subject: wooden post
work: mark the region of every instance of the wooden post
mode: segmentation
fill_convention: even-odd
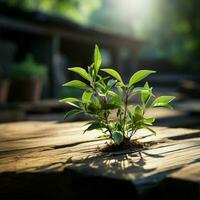
[[[133,47],[129,49],[130,52],[129,55],[130,69],[130,73],[133,73],[139,69],[138,62],[139,64],[139,60],[138,56],[139,58],[139,54],[140,48],[138,47]]]
[[[115,47],[110,50],[112,59],[112,63],[111,61],[112,64],[112,67],[116,69],[117,71],[120,67],[120,61],[119,48]]]
[[[60,59],[59,61],[60,43],[60,36],[58,35],[54,35],[51,42],[51,53],[50,57],[51,63],[49,74],[50,80],[50,95],[51,97],[55,97],[57,94],[58,79],[57,68],[59,67]]]

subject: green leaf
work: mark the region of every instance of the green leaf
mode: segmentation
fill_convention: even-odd
[[[101,55],[99,50],[98,45],[95,45],[94,56],[94,66],[96,70],[96,74],[98,74],[99,69],[101,65],[102,61]]]
[[[74,87],[86,90],[91,90],[91,89],[88,85],[81,81],[77,80],[73,80],[73,81],[68,82],[64,84],[63,85],[63,86],[67,86]]]
[[[153,73],[156,73],[156,71],[148,70],[141,70],[133,74],[129,81],[128,87],[130,87],[134,84],[142,80],[148,76],[149,75]]]
[[[110,99],[109,103],[112,104],[116,105],[120,107],[122,105],[122,101],[119,95],[112,91],[108,91],[108,94],[111,95],[111,99]]]
[[[127,109],[128,115],[131,120],[132,120],[134,116],[133,112],[131,112],[131,111]]]
[[[123,136],[121,132],[117,131],[116,131],[112,133],[112,138],[115,144],[120,145],[123,141]]]
[[[133,94],[137,94],[140,93],[145,90],[143,87],[135,87],[132,91]]]
[[[89,66],[88,67],[88,71],[90,80],[93,82],[96,80],[96,75],[94,67],[94,63],[93,63]]]
[[[87,112],[90,114],[98,114],[98,112],[101,108],[101,105],[99,99],[93,95],[92,94],[90,101],[87,106]]]
[[[118,121],[118,123],[117,121],[115,125],[114,126],[114,130],[116,130],[122,132],[124,128],[123,124]]]
[[[152,95],[152,88],[149,88],[149,86],[147,82],[146,82],[144,86],[144,90],[141,91],[141,100],[144,105],[146,105],[151,97]]]
[[[89,75],[86,71],[86,70],[80,67],[74,67],[72,68],[68,68],[68,70],[72,71],[78,74],[84,78],[85,79],[89,81],[90,81],[90,79]]]
[[[174,105],[166,104],[168,105],[162,107],[168,108],[172,110],[174,110]]]
[[[79,108],[80,107],[80,103],[81,103],[79,99],[71,97],[67,98],[65,98],[58,101],[61,102],[67,103],[74,106]]]
[[[155,118],[145,118],[143,121],[145,125],[152,125],[152,124],[155,120]]]
[[[159,96],[161,97],[156,98],[152,104],[151,107],[167,107],[170,105],[168,105],[171,101],[175,99],[175,97],[173,96]]]
[[[141,106],[137,105],[135,108],[135,114],[139,116],[143,116],[143,108],[142,110]]]
[[[79,101],[79,99],[71,97],[67,97],[69,98],[65,98],[58,101],[60,102],[72,102]]]
[[[92,102],[98,110],[99,109],[101,108],[101,104],[100,101],[97,97],[93,95],[91,99]]]
[[[91,130],[104,128],[106,126],[102,123],[97,121],[93,121],[89,122],[90,126],[84,131],[84,133],[88,131],[92,131]]]
[[[82,96],[82,102],[84,103],[88,103],[90,101],[92,94],[92,93],[88,91],[85,91]]]
[[[107,103],[107,104],[102,105],[102,110],[112,110],[120,107],[118,106],[120,105],[111,104]]]
[[[117,80],[111,79],[107,82],[107,88],[108,90],[114,86],[117,82]]]
[[[119,81],[124,85],[124,84],[121,77],[118,72],[113,69],[101,69],[101,71],[103,71],[107,73],[118,80]]]
[[[100,82],[96,82],[95,85],[97,88],[97,90],[100,95],[101,97],[101,95],[105,96],[105,92],[106,94],[107,89],[106,85],[105,85]]]
[[[122,97],[123,97],[123,90],[121,86],[117,86],[117,90],[119,95]]]
[[[65,114],[64,119],[65,120],[73,116],[74,115],[75,115],[82,112],[82,111],[78,109],[73,109],[75,110],[71,110]]]
[[[141,94],[141,100],[144,105],[146,105],[149,100],[151,96],[151,92],[149,91],[143,91]]]
[[[98,77],[100,82],[102,83],[106,80],[110,78],[110,76],[103,77],[98,74],[97,77]],[[104,82],[104,84],[105,84],[105,83]]]
[[[103,139],[107,140],[105,139],[110,139],[110,135],[102,135],[97,138],[99,138],[105,140]]]
[[[146,90],[150,89],[148,82],[145,82],[144,89],[148,89]]]

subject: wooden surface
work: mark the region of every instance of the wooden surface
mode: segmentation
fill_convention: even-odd
[[[184,111],[184,112],[193,113],[199,114],[200,112],[200,100],[198,99],[194,100],[196,99],[194,99],[185,101],[179,103],[177,107],[178,109]]]
[[[181,199],[185,198],[191,193],[193,194],[192,199],[199,199],[200,195],[200,130],[184,129],[171,129],[163,127],[155,127],[159,134],[155,137],[145,130],[139,130],[135,137],[138,141],[151,144],[149,147],[142,151],[132,149],[109,153],[103,153],[98,150],[106,145],[106,141],[96,138],[101,134],[95,131],[82,134],[83,126],[84,122],[72,123],[42,122],[19,122],[15,123],[0,124],[0,195],[1,199],[6,199],[6,197],[12,195],[20,199],[79,199],[87,194],[87,199],[97,199],[119,197],[124,193],[132,195],[136,199],[145,199],[151,196],[155,199],[166,199],[172,195],[168,191],[177,187],[182,191],[183,188],[185,193]],[[184,192],[180,192],[179,197]],[[163,198],[163,191],[165,195]]]

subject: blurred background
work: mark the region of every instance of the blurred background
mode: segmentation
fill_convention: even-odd
[[[94,45],[99,44],[103,58],[103,66],[112,67],[120,71],[124,79],[128,80],[131,74],[140,69],[152,69],[158,72],[148,79],[151,85],[155,87],[155,94],[176,95],[175,110],[158,109],[154,114],[158,118],[157,125],[173,127],[200,127],[200,89],[199,85],[200,79],[200,0],[194,0],[107,0],[0,0],[0,122],[28,120],[58,120],[62,122],[64,113],[71,108],[65,104],[58,103],[58,99],[71,96],[81,96],[82,92],[76,89],[61,87],[63,83],[75,78],[74,74],[67,71],[67,67],[80,66],[86,67],[92,63]],[[86,116],[80,116],[72,120],[86,120]]]

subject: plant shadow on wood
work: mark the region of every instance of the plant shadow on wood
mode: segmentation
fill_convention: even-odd
[[[51,149],[59,149],[63,151],[65,149],[70,148],[81,145],[87,142],[87,149],[82,150],[85,155],[88,155],[77,159],[77,155],[69,157],[63,161],[54,162],[48,165],[44,165],[40,167],[36,167],[34,170],[39,172],[45,170],[57,170],[61,169],[64,170],[68,168],[72,168],[76,170],[83,170],[87,175],[87,172],[93,174],[99,173],[99,175],[106,175],[117,178],[126,178],[130,177],[135,179],[139,178],[143,178],[147,174],[157,170],[154,168],[145,168],[146,163],[146,159],[151,158],[155,158],[157,159],[165,157],[157,153],[150,153],[146,150],[154,149],[154,147],[158,144],[169,146],[164,139],[161,139],[156,141],[140,142],[135,139],[125,145],[117,146],[113,143],[112,144],[108,143],[99,146],[96,142],[101,140],[97,139],[89,141],[84,141],[70,144],[58,145],[52,146]],[[151,135],[140,137],[141,138],[149,137]],[[44,151],[49,151],[49,149],[44,149]],[[79,152],[78,147],[77,147],[77,153]],[[29,170],[28,168],[25,170]]]
[[[145,176],[145,174],[151,173],[152,171],[156,170],[156,168],[152,168],[146,169],[145,170],[146,160],[143,156],[143,155],[152,157],[156,158],[160,158],[164,157],[160,155],[150,154],[140,150],[132,149],[128,149],[120,151],[114,151],[110,153],[104,152],[111,149],[108,148],[113,148],[113,146],[108,146],[107,149],[100,149],[104,151],[95,156],[88,156],[80,160],[73,160],[73,158],[72,157],[68,159],[66,163],[70,163],[70,168],[72,168],[78,170],[83,171],[83,173],[89,173],[93,175],[97,175],[110,176],[116,178],[131,178],[136,179],[141,178]]]
[[[9,197],[16,197],[20,199],[35,199],[39,198],[48,199],[82,199],[81,196],[87,196],[87,199],[93,199],[94,195],[96,199],[108,199],[112,198],[119,199],[119,194],[116,193],[116,189],[122,189],[136,199],[138,199],[138,195],[135,187],[125,175],[129,173],[135,176],[136,179],[142,177],[145,173],[149,173],[156,168],[149,169],[145,169],[144,166],[146,163],[142,155],[143,154],[150,156],[162,157],[159,155],[153,155],[132,150],[118,151],[111,153],[100,152],[97,148],[96,151],[98,155],[88,156],[78,161],[76,161],[71,157],[64,162],[57,162],[41,167],[35,168],[33,173],[28,172],[16,173],[6,173],[2,174],[2,181],[4,178],[6,184],[3,184],[4,194],[9,195]],[[100,194],[96,195],[102,185],[104,189]],[[63,170],[60,172],[61,165],[63,166]],[[48,191],[47,193],[43,191]]]

